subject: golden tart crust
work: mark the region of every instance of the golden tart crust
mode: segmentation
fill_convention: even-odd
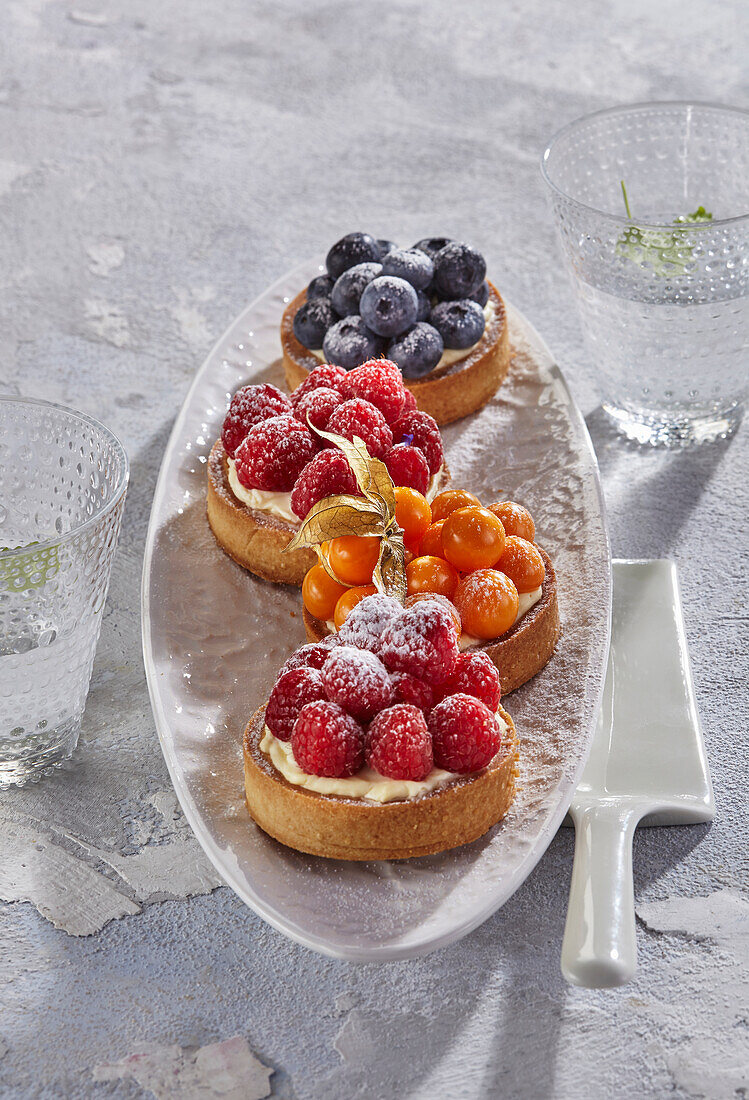
[[[513,721],[501,707],[499,713],[508,727],[499,751],[486,768],[472,775],[461,776],[416,798],[382,804],[321,794],[290,784],[260,749],[265,723],[265,706],[256,711],[245,729],[243,745],[246,801],[250,815],[265,832],[287,846],[302,852],[335,859],[357,860],[404,859],[445,851],[478,839],[506,814],[514,797],[517,766],[517,737]]]

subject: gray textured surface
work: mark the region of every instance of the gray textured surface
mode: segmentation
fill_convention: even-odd
[[[77,765],[40,786],[2,797],[1,913],[0,1090],[8,1096],[203,1096],[223,1064],[224,1096],[263,1095],[265,1078],[250,1052],[271,1068],[274,1095],[299,1097],[735,1096],[749,1087],[746,819],[742,805],[749,644],[744,586],[748,458],[746,427],[729,443],[686,455],[638,454],[610,437],[595,411],[588,418],[603,470],[615,554],[676,557],[680,570],[693,666],[716,788],[719,818],[711,829],[649,830],[634,841],[641,969],[630,987],[601,994],[566,988],[558,964],[571,857],[572,835],[560,833],[531,879],[497,915],[461,944],[417,962],[360,968],[319,958],[281,939],[213,881],[172,801],[149,710],[139,651],[138,595],[141,551],[160,454],[190,376],[217,334],[250,298],[294,263],[356,226],[408,242],[433,231],[474,239],[486,253],[495,279],[551,343],[585,411],[595,409],[594,389],[554,242],[537,168],[538,151],[556,126],[589,109],[625,100],[688,96],[749,103],[748,9],[742,3],[608,2],[451,5],[400,0],[288,3],[6,0],[0,12],[0,389],[55,398],[99,415],[121,435],[132,457],[132,485]],[[145,1059],[123,1062],[144,1041],[156,1045]]]

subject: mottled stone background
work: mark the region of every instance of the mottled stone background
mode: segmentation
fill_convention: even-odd
[[[538,169],[539,152],[557,127],[585,111],[623,101],[691,97],[749,105],[749,11],[746,4],[679,0],[472,2],[400,0],[2,0],[0,15],[0,389],[76,405],[104,419],[123,439],[132,458],[132,483],[77,764],[39,786],[1,797],[0,1093],[13,1097],[106,1096],[209,1097],[326,1097],[734,1097],[749,1089],[747,842],[745,764],[749,640],[746,603],[747,428],[728,443],[688,454],[636,453],[610,437],[596,409],[595,384],[559,261]],[[138,605],[142,549],[155,479],[170,426],[197,365],[234,314],[278,275],[356,227],[406,242],[437,232],[472,240],[485,251],[495,281],[549,340],[586,414],[601,464],[616,555],[675,557],[679,564],[696,683],[715,784],[719,815],[712,828],[643,830],[634,840],[640,973],[625,989],[596,993],[566,987],[558,966],[574,838],[563,830],[523,889],[492,919],[460,944],[419,961],[361,968],[321,958],[280,938],[216,881],[179,813],[156,739],[142,670]]]

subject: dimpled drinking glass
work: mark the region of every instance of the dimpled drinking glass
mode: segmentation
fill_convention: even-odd
[[[111,431],[85,415],[43,401],[0,396],[0,788],[38,778],[70,756],[77,743],[120,525],[128,477],[127,456]]]
[[[578,299],[583,327],[597,376],[603,409],[621,432],[638,442],[678,447],[729,435],[739,423],[749,386],[749,112],[711,105],[673,102],[636,105],[598,112],[568,125],[556,135],[543,155],[542,170],[550,189],[557,226]]]

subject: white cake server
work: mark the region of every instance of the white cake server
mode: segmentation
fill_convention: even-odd
[[[568,812],[576,829],[575,855],[561,958],[562,973],[569,982],[584,987],[613,987],[632,978],[637,965],[632,867],[632,839],[636,825],[670,825],[709,822],[714,818],[714,799],[690,670],[675,563],[666,560],[613,562],[613,603],[611,649],[600,718],[589,758]]]

